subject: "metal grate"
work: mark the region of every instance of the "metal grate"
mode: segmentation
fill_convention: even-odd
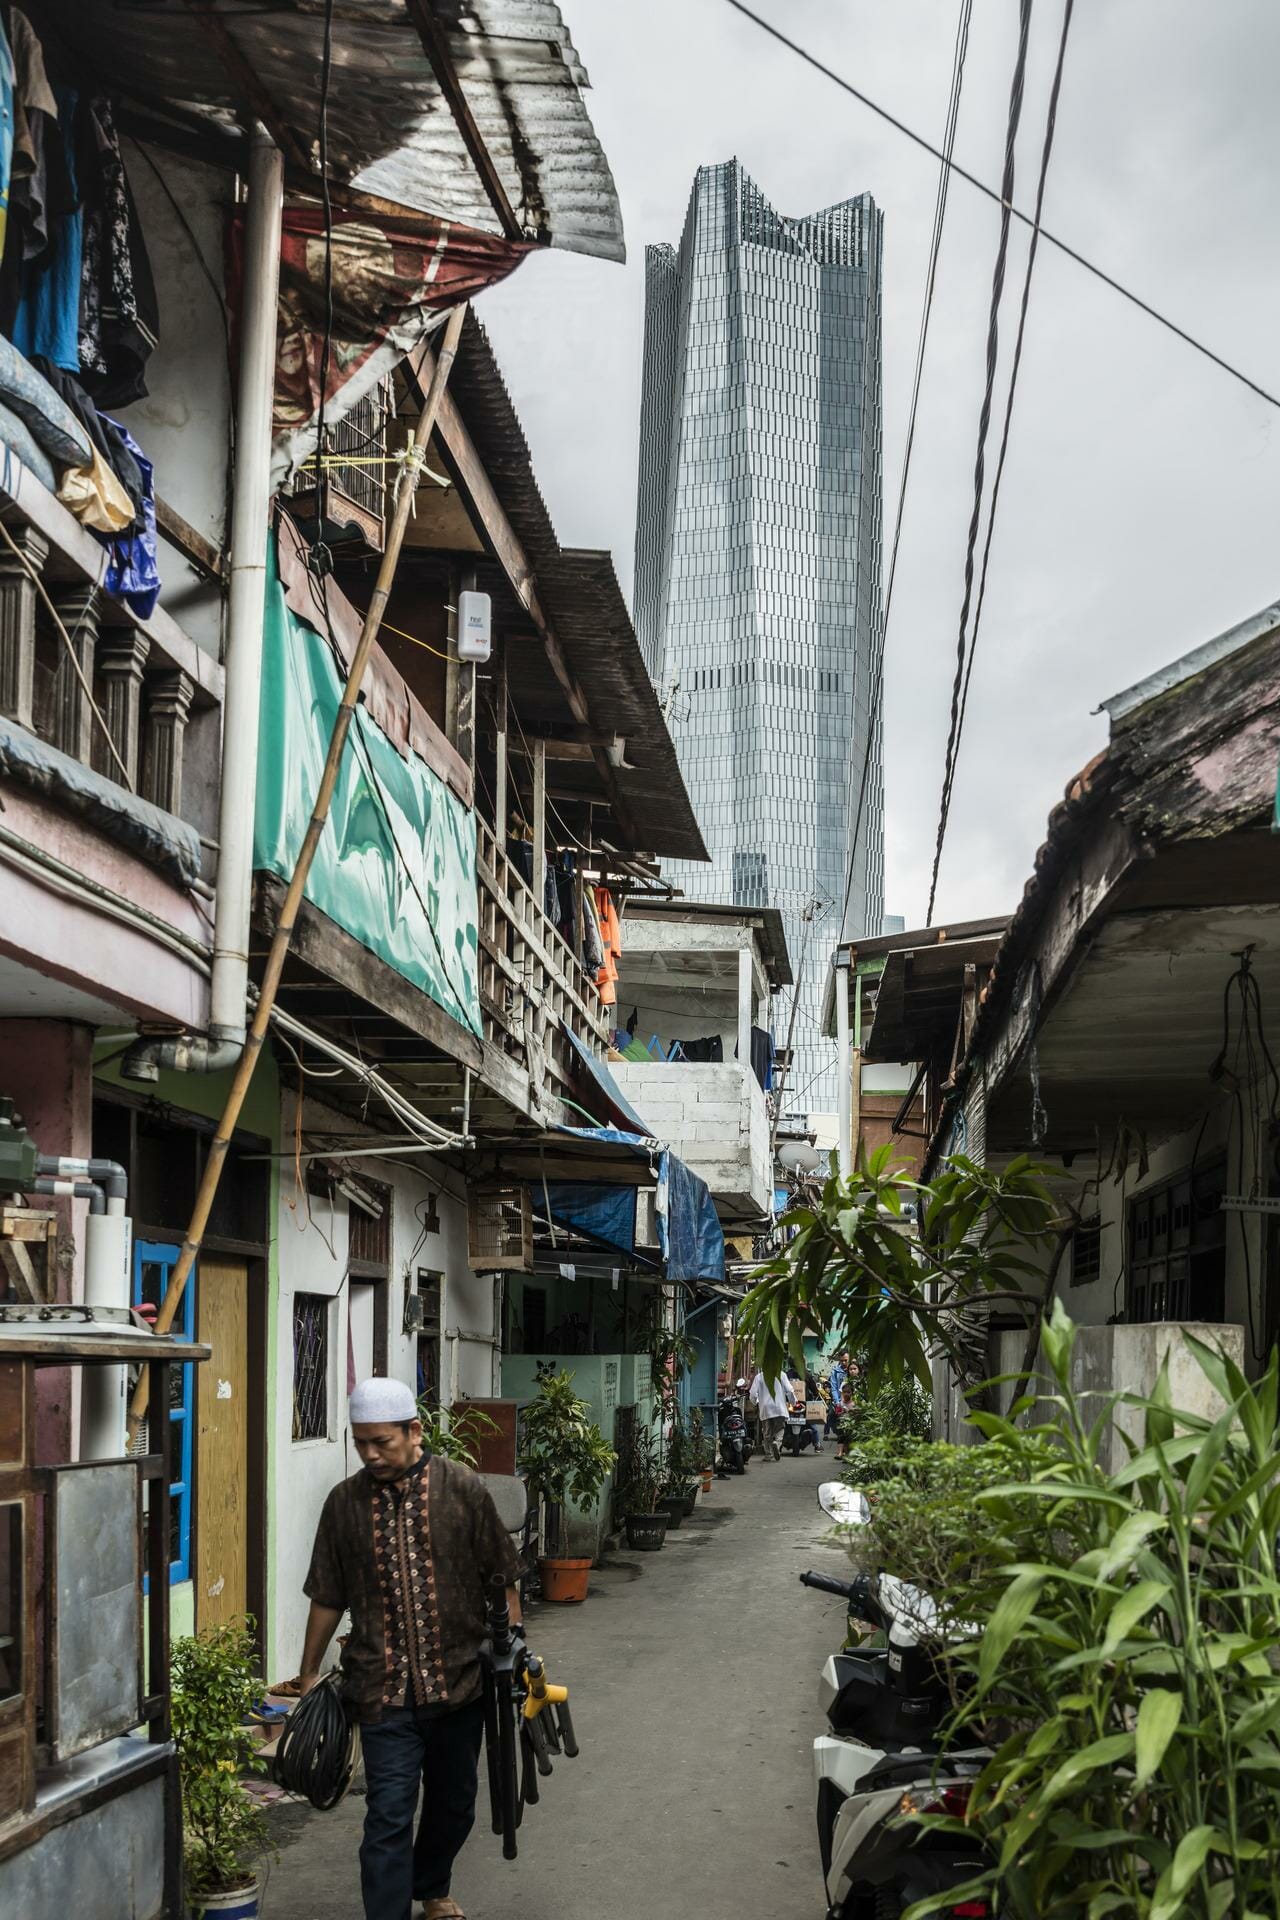
[[[386,464],[394,412],[394,398],[391,380],[383,380],[352,406],[342,418],[326,427],[324,477],[327,487],[326,513],[340,524],[347,516],[343,509],[355,509],[369,544],[380,549],[387,518],[387,505],[396,470]],[[315,493],[317,482],[315,459],[306,463],[294,477],[292,490],[295,497]]]
[[[294,1367],[293,1388],[293,1440],[297,1441],[328,1437],[328,1334],[329,1300],[321,1295],[297,1294],[293,1304]]]
[[[392,1194],[390,1188],[362,1181],[361,1188],[369,1193],[370,1204],[367,1208],[357,1199],[352,1196],[349,1211],[349,1260],[363,1275],[384,1277],[389,1273],[390,1261],[392,1214]]]
[[[1070,1284],[1077,1287],[1099,1279],[1101,1272],[1101,1219],[1095,1215],[1080,1222],[1072,1232],[1070,1254]]]

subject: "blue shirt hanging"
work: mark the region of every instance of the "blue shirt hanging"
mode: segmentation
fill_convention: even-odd
[[[137,463],[143,481],[143,500],[139,517],[127,533],[111,536],[98,534],[110,557],[104,584],[107,591],[122,598],[139,618],[148,618],[154,610],[160,587],[152,464],[125,427],[104,415],[103,419],[119,433]]]

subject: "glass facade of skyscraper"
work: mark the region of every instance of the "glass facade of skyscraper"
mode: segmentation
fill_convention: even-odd
[[[782,909],[799,996],[785,1106],[806,1112],[836,1106],[834,1047],[820,1035],[820,1012],[830,956],[841,930],[850,831],[865,779],[861,826],[845,932],[879,932],[883,908],[883,789],[879,725],[871,726],[872,684],[882,642],[880,277],[882,216],[866,195],[800,219],[779,216],[736,161],[698,170],[680,248],[648,248],[636,552],[635,625],[651,674],[664,700],[683,772],[713,862],[669,864],[664,871],[692,897]],[[791,1016],[785,1003],[776,1020],[781,1045]]]

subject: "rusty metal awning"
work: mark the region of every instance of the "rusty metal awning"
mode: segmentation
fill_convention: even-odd
[[[621,261],[625,254],[617,189],[581,97],[589,82],[554,0],[342,0],[332,10],[332,57],[327,122],[328,171],[349,205],[386,203],[521,240]],[[260,8],[235,0],[154,0],[154,4],[121,7],[104,0],[29,0],[28,12],[41,35],[60,38],[75,67],[88,67],[126,103],[155,123],[201,137],[206,159],[233,157],[247,122],[260,118],[285,152],[289,184],[296,191],[319,191],[318,144],[325,24],[323,0],[284,0]]]

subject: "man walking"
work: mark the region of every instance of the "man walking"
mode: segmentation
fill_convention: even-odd
[[[422,1901],[425,1920],[466,1920],[450,1891],[452,1865],[473,1825],[483,1721],[479,1649],[487,1630],[488,1589],[497,1578],[505,1583],[512,1620],[520,1619],[516,1552],[481,1479],[467,1468],[426,1452],[414,1394],[404,1382],[376,1377],[356,1387],[349,1404],[352,1438],[363,1468],[331,1491],[322,1511],[304,1591],[311,1601],[300,1676],[304,1695],[319,1681],[322,1658],[345,1610],[352,1624],[342,1657],[344,1700],[361,1727],[367,1796],[360,1864],[365,1920],[412,1920],[413,1901]],[[413,1825],[421,1786],[425,1797],[415,1839]]]
[[[776,1462],[781,1459],[781,1437],[786,1424],[793,1396],[785,1375],[768,1384],[758,1369],[749,1388],[749,1398],[756,1408],[762,1452]]]

